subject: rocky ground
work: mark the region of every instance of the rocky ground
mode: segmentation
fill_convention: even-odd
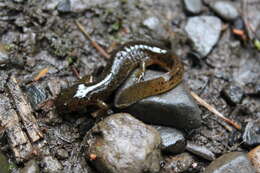
[[[166,173],[195,172],[218,173],[233,172],[239,173],[260,172],[260,52],[260,4],[258,0],[236,0],[231,1],[201,0],[82,0],[0,0],[0,144],[1,148],[0,159],[0,173],[17,172],[23,173],[42,172],[54,173],[58,172],[121,173],[157,172]],[[141,100],[135,104],[122,110],[111,107],[108,116],[95,119],[88,113],[81,112],[65,115],[56,111],[52,101],[60,93],[61,89],[70,86],[77,81],[77,76],[91,75],[96,76],[103,70],[108,60],[100,54],[84,36],[75,23],[77,19],[95,41],[109,53],[121,44],[134,40],[145,40],[149,42],[158,42],[172,48],[182,60],[185,67],[184,82],[169,92]],[[238,130],[231,126],[197,103],[190,94],[190,90],[196,93],[225,116],[238,122],[242,128]],[[127,80],[115,94],[119,94],[124,88],[134,83],[134,74]],[[147,70],[144,80],[152,78],[162,73],[154,70]]]

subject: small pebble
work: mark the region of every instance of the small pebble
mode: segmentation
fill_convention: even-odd
[[[239,15],[238,11],[237,10],[230,2],[224,1],[217,1],[212,4],[211,3],[211,8],[221,17],[226,20],[232,20],[236,19]]]
[[[184,134],[180,131],[176,129],[170,127],[156,126],[152,126],[154,127],[159,131],[162,141],[162,150],[165,152],[174,154],[181,153],[185,150],[186,145],[186,141],[184,137]]]
[[[196,164],[196,163],[193,158],[189,153],[184,153],[177,155],[173,157],[169,157],[165,159],[165,164],[162,169],[160,173],[182,173],[188,171],[189,168],[193,168]]]
[[[48,93],[45,92],[47,91],[43,89],[41,85],[37,84],[33,84],[28,86],[27,85],[26,90],[27,94],[30,102],[33,108],[35,109],[37,106],[39,104],[45,101],[48,97]]]
[[[188,21],[185,27],[185,30],[189,38],[192,42],[194,46],[194,49],[199,53],[201,57],[204,57],[208,55],[212,49],[214,45],[218,42],[220,36],[221,30],[221,21],[219,18],[212,16],[195,16],[197,17],[192,17],[188,18]]]
[[[160,24],[160,20],[158,18],[154,17],[150,17],[148,18],[143,21],[143,25],[152,30],[155,30],[158,26]]]
[[[215,157],[214,153],[213,153],[208,149],[206,147],[197,145],[190,142],[188,142],[186,148],[186,150],[204,159],[211,161],[215,159]]]
[[[204,173],[255,173],[255,171],[247,157],[245,153],[239,152],[232,152],[223,155],[217,159],[215,160],[206,168]]]
[[[229,83],[231,84],[226,85],[221,92],[222,97],[226,100],[229,105],[234,106],[235,106],[235,105],[240,103],[242,99],[244,94],[243,90],[239,85],[234,83]]]
[[[64,1],[60,1],[57,6],[57,10],[62,13],[66,13],[71,11],[71,7],[70,0],[62,0]]]
[[[258,145],[260,144],[260,118],[259,118],[256,120],[248,122],[245,128],[245,130],[243,134],[243,141],[245,144],[253,146]]]
[[[60,148],[62,149],[58,149],[56,152],[56,154],[57,158],[63,160],[61,159],[65,159],[69,157],[69,155],[68,151],[65,151],[67,150]]]
[[[202,4],[201,0],[184,0],[184,4],[185,8],[186,11],[192,14],[199,14],[202,10]]]

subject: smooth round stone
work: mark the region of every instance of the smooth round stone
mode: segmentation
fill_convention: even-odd
[[[253,146],[258,145],[260,144],[260,118],[259,118],[256,120],[248,122],[245,128],[245,130],[243,136],[243,141],[245,144]]]
[[[211,8],[221,17],[226,20],[232,20],[236,19],[239,15],[239,14],[237,10],[230,2],[224,1],[218,1],[211,4]]]
[[[186,11],[192,14],[199,14],[202,10],[202,4],[201,0],[184,0],[184,4],[185,8]]]
[[[186,145],[186,141],[183,133],[180,131],[176,129],[170,127],[158,126],[153,126],[160,134],[162,141],[162,151],[167,152],[165,153],[170,153],[175,154],[182,153],[185,149]]]
[[[215,159],[215,154],[205,147],[204,146],[200,146],[190,142],[188,142],[186,148],[186,150],[204,159],[211,161]]]
[[[144,122],[155,125],[159,125],[168,126],[180,129],[191,129],[199,127],[201,124],[201,117],[200,115],[201,111],[198,106],[190,95],[188,90],[183,82],[176,87],[169,91],[158,95],[152,96],[145,98],[130,106],[126,108],[117,111],[122,111],[127,112],[131,114]],[[136,70],[127,80],[117,92],[116,97],[126,88],[130,86],[136,82]],[[144,81],[154,78],[158,77],[163,73],[157,71],[147,70],[144,77]]]
[[[193,17],[189,18],[187,23],[185,27],[185,30],[188,36],[188,37],[192,42],[195,50],[203,57],[207,56],[209,54],[213,47],[218,41],[220,36],[221,30],[221,21],[219,18],[212,16],[195,16],[197,17]]]
[[[92,128],[88,133],[85,138],[87,149],[86,155],[91,162],[100,172],[111,173],[138,173],[149,172],[154,173],[159,171],[161,158],[160,145],[161,141],[160,136],[157,130],[150,126],[149,126],[138,120],[129,114],[125,113],[118,113],[110,116],[101,121]]]
[[[206,168],[204,173],[255,173],[255,171],[247,157],[245,153],[239,152],[232,152],[223,155],[214,161]]]

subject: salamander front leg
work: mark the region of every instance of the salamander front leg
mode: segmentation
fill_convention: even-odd
[[[109,108],[109,106],[103,101],[98,99],[96,102],[96,105],[100,108],[96,111],[91,113],[91,116],[94,118],[101,116],[103,116]]]
[[[81,79],[76,82],[80,84],[82,84],[80,83],[89,84],[93,83],[93,76],[91,75],[87,75],[81,78]]]
[[[145,73],[146,69],[146,65],[145,61],[141,61],[139,69],[136,73],[136,78],[137,82],[141,82],[139,81],[143,80]]]

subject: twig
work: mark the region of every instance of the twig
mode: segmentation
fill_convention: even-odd
[[[37,81],[45,76],[46,76],[47,72],[48,74],[49,69],[47,68],[45,68],[41,70],[34,79],[34,81]]]
[[[91,42],[92,46],[96,48],[97,50],[98,51],[99,51],[101,55],[108,59],[110,58],[110,56],[102,47],[97,44],[97,42],[92,39],[88,33],[80,23],[76,20],[75,22],[80,31],[82,32],[87,39]]]
[[[198,103],[206,108],[211,112],[213,113],[220,118],[226,122],[234,127],[239,130],[241,129],[241,126],[239,124],[232,120],[227,118],[224,116],[213,107],[210,105],[195,93],[191,91],[192,92],[190,92],[192,96]]]
[[[71,67],[72,72],[74,73],[77,78],[77,79],[81,79],[81,78],[79,74],[79,73],[73,65]]]

